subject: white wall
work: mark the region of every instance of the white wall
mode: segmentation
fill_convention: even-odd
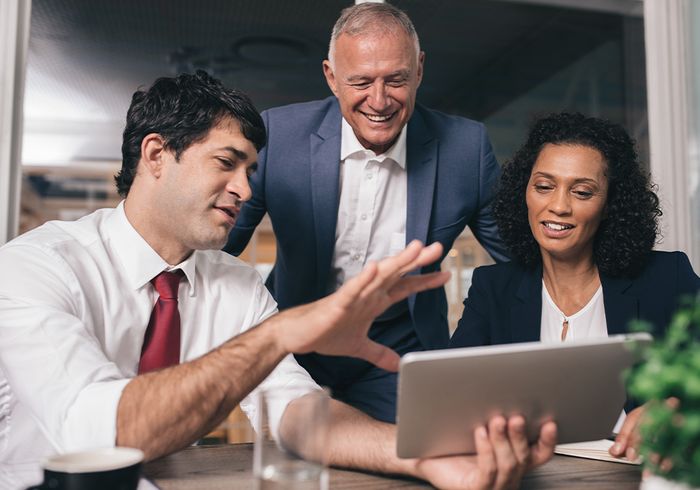
[[[700,27],[700,2],[691,2],[690,25],[696,27],[691,32],[690,62],[691,66],[690,72],[692,81],[692,100],[690,121],[691,125],[689,155],[690,170],[688,176],[691,231],[692,250],[695,270],[700,272]]]
[[[19,198],[21,171],[20,167],[23,97],[25,78],[31,4],[31,0],[1,0],[0,5],[0,246],[17,234],[19,214]]]
[[[692,174],[697,175],[697,161],[691,162],[691,141],[695,140],[691,129],[693,112],[691,87],[692,61],[690,50],[691,28],[690,10],[691,6],[689,0],[646,0],[644,4],[648,105],[650,144],[650,159],[652,178],[658,185],[663,208],[662,228],[663,240],[657,248],[663,250],[682,250],[689,254],[696,270],[700,269],[700,258],[697,252],[697,233],[691,232],[691,221],[693,215],[697,216],[697,210],[691,210]]]

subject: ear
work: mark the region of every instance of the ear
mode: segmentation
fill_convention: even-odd
[[[328,85],[330,89],[336,97],[338,96],[337,89],[337,83],[333,69],[329,60],[323,60],[323,71]]]
[[[141,154],[140,165],[142,165],[144,170],[150,174],[156,179],[160,177],[163,165],[164,165],[164,156],[166,152],[165,147],[165,142],[160,134],[152,133],[144,137],[141,144]]]
[[[423,69],[425,58],[425,52],[421,51],[419,54],[418,60],[417,79],[418,85],[420,85],[423,75]]]

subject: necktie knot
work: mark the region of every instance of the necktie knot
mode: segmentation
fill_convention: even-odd
[[[181,270],[177,270],[172,272],[164,271],[159,274],[150,281],[152,283],[159,294],[161,299],[173,299],[177,300],[179,283],[183,274]]]

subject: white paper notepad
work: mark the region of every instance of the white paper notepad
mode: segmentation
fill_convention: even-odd
[[[642,464],[640,457],[633,461],[625,458],[616,458],[609,454],[609,449],[615,442],[605,439],[602,440],[590,441],[575,443],[557,445],[554,452],[557,454],[577,457],[589,459],[636,465]]]

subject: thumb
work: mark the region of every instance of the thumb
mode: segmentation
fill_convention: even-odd
[[[383,345],[366,338],[362,343],[357,351],[353,356],[367,361],[382,369],[391,372],[397,372],[399,367],[400,356],[393,350]]]

